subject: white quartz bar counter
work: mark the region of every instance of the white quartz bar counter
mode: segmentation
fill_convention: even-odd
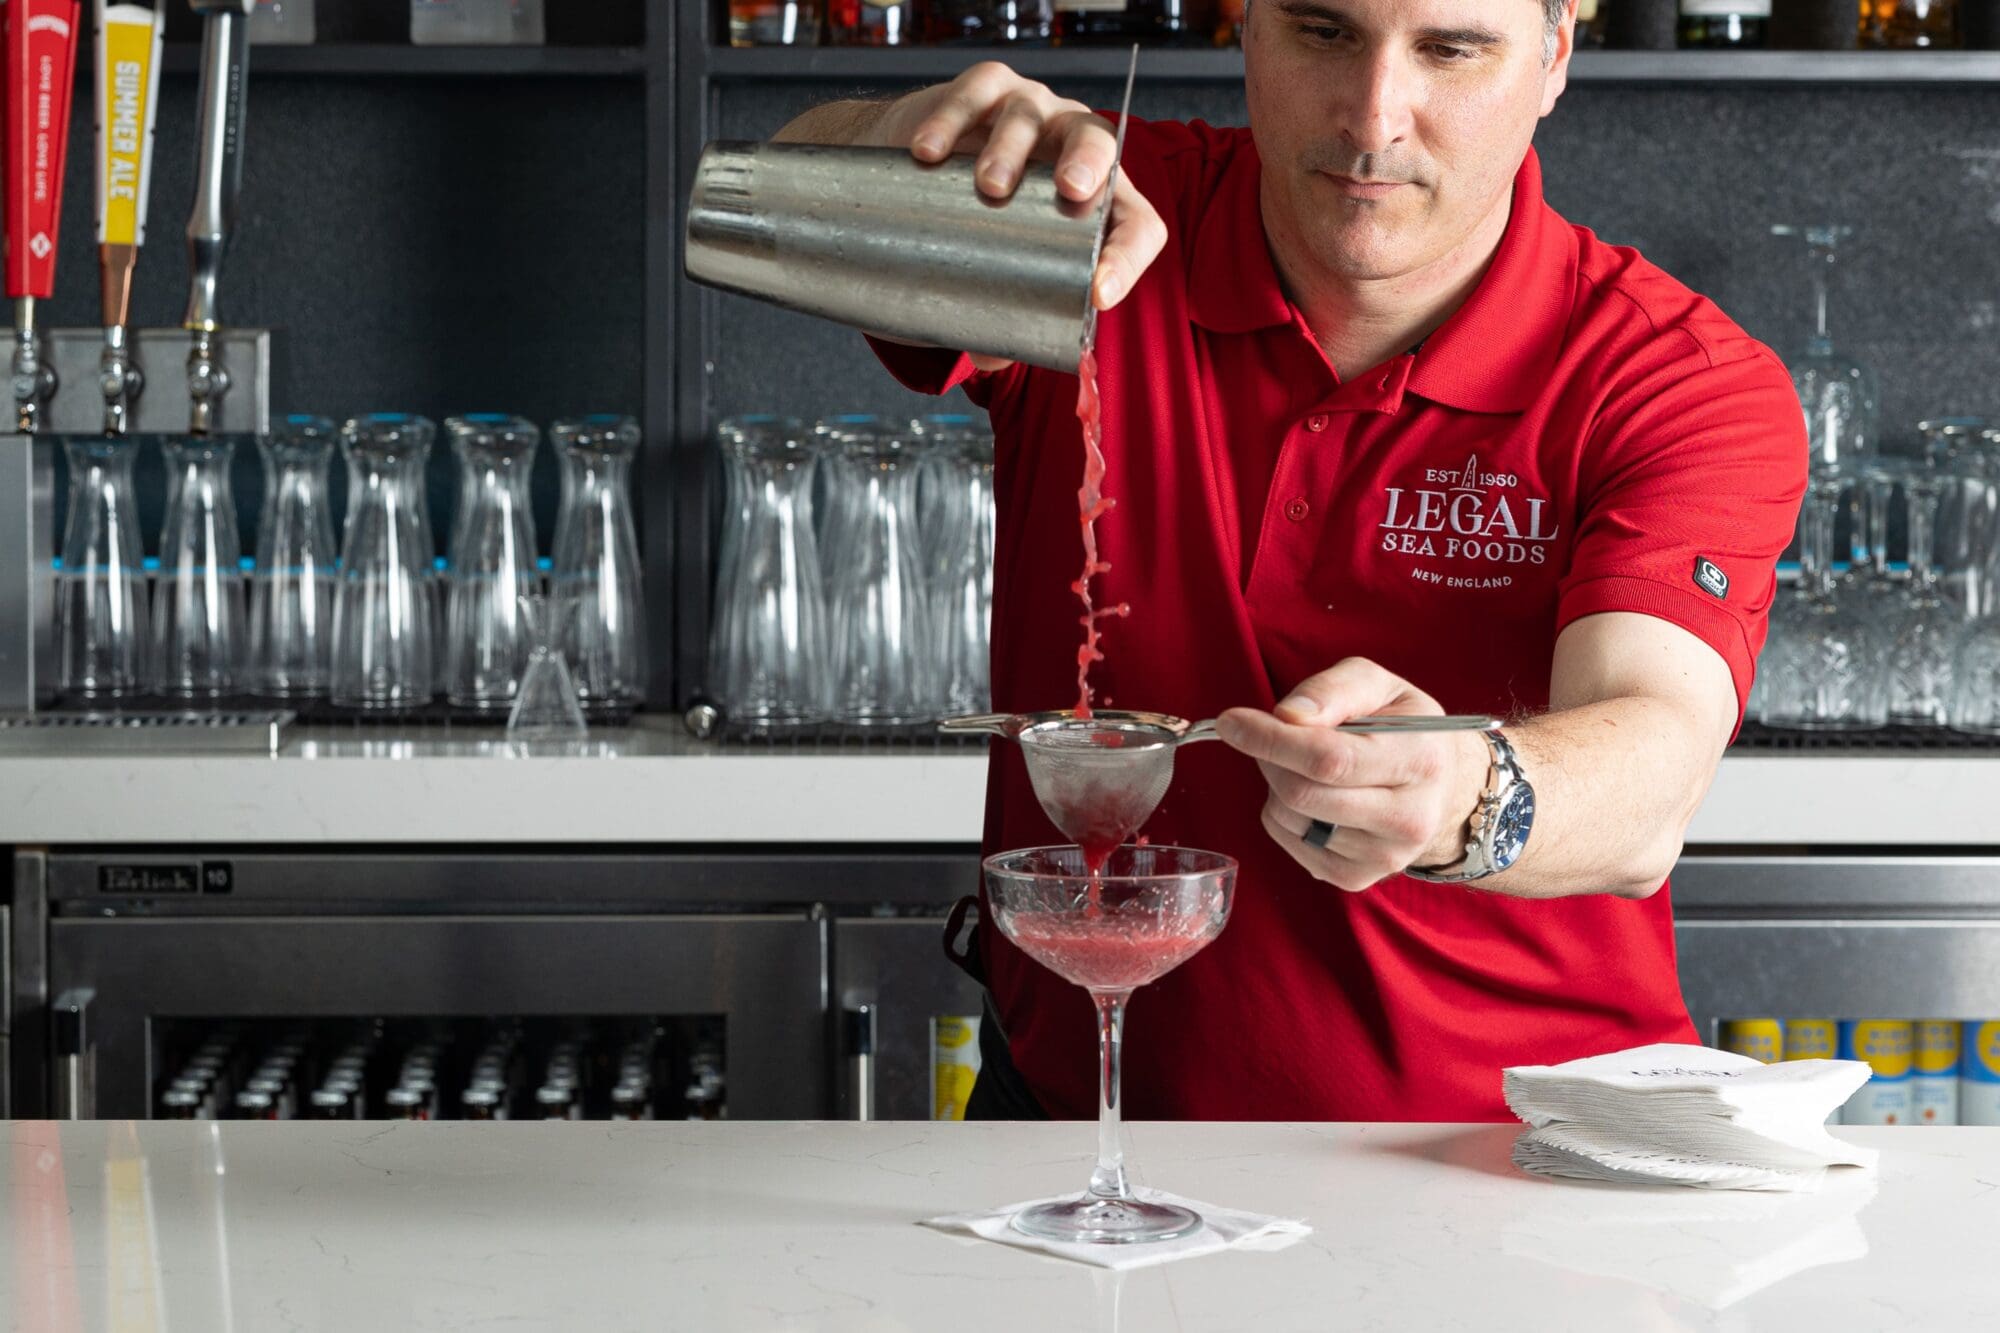
[[[0,750],[0,844],[449,843],[971,844],[979,841],[986,760],[978,750],[852,750],[725,747],[691,740],[675,719],[657,718],[630,729],[600,732],[573,750],[523,750],[496,732],[409,733],[368,738],[353,730],[300,730],[277,755],[75,753],[52,741],[46,748]],[[1691,844],[2000,845],[2000,758],[1941,755],[1846,757],[1747,755],[1728,758],[1689,835]]]
[[[1138,1179],[1211,1203],[1307,1219],[1315,1234],[1283,1252],[1222,1254],[1118,1274],[918,1227],[919,1218],[1075,1189],[1086,1179],[1094,1134],[1087,1124],[354,1124],[11,1122],[0,1302],[12,1329],[51,1333],[145,1330],[701,1330],[1102,1333],[1364,1329],[1543,1333],[1659,1330],[1968,1330],[2000,1327],[1992,1238],[2000,1233],[2000,1129],[1840,1130],[1884,1151],[1879,1179],[1846,1178],[1816,1196],[1577,1185],[1527,1178],[1507,1165],[1515,1126],[1137,1124],[1128,1129]]]

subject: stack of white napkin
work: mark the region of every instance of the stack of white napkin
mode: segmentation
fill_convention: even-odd
[[[1591,1180],[1755,1190],[1818,1190],[1833,1165],[1873,1169],[1879,1154],[1828,1135],[1823,1121],[1871,1076],[1866,1063],[1842,1060],[1808,1060],[1765,1065],[1748,1057],[1700,1046],[1661,1044],[1554,1065],[1505,1069],[1503,1091],[1510,1109],[1532,1127],[1514,1146],[1514,1164],[1531,1173]]]

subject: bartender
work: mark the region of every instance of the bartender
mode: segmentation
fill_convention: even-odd
[[[1638,256],[1567,222],[1547,205],[1532,134],[1566,88],[1577,0],[1253,0],[1244,31],[1249,129],[1132,120],[1094,293],[1112,513],[1100,526],[1099,604],[1130,603],[1130,618],[1107,621],[1098,702],[1219,720],[1226,745],[1185,750],[1150,840],[1229,852],[1242,862],[1231,925],[1215,944],[1140,995],[1123,1058],[1128,1117],[1348,1121],[1501,1119],[1500,1069],[1695,1037],[1677,982],[1668,875],[1742,711],[1808,469],[1802,414],[1782,363],[1708,302]],[[888,369],[924,393],[962,386],[994,423],[998,516],[991,682],[1000,710],[1046,710],[1075,698],[1080,444],[1076,377],[973,355],[877,342]],[[980,190],[1007,197],[1030,159],[1051,160],[1063,194],[1088,202],[1111,175],[1115,124],[994,62],[892,102],[823,105],[784,129],[785,140],[906,147],[922,161],[975,153]],[[972,1115],[1088,1117],[1096,1100],[1095,1032],[1085,995],[987,930],[976,952],[992,994]],[[1018,754],[993,762],[984,835],[989,852],[1051,841]],[[1333,727],[1357,714],[1445,712],[1508,718],[1498,734],[1348,735]]]

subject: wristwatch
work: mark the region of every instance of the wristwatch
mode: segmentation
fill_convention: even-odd
[[[1521,768],[1516,752],[1498,729],[1483,733],[1493,753],[1488,786],[1470,819],[1466,832],[1466,857],[1455,865],[1407,868],[1405,875],[1429,883],[1461,883],[1479,880],[1503,872],[1519,861],[1532,830],[1535,811],[1535,795]]]

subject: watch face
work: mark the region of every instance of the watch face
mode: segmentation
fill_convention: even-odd
[[[1535,810],[1534,792],[1528,784],[1522,782],[1509,796],[1497,818],[1493,842],[1492,866],[1495,873],[1509,869],[1521,856],[1532,828]]]

